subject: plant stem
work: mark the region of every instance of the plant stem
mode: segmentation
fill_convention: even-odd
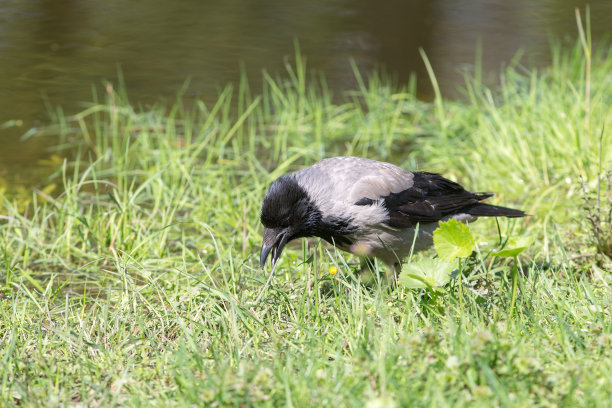
[[[512,295],[511,299],[510,312],[509,311],[510,318],[512,318],[514,310],[516,298],[517,290],[517,277],[518,273],[517,264],[517,258],[515,255],[514,260],[514,264],[512,268]]]

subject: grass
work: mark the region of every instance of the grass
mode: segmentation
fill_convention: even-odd
[[[432,104],[418,101],[413,89],[397,89],[375,74],[366,80],[357,72],[359,89],[334,98],[321,77],[310,77],[300,57],[284,79],[265,75],[264,87],[255,93],[244,80],[220,93],[217,103],[185,105],[179,96],[172,106],[135,107],[122,89],[110,85],[83,111],[69,117],[58,110],[50,126],[30,132],[59,135],[59,148],[71,148],[74,156],[58,165],[49,182],[26,199],[3,198],[0,219],[0,405],[47,406],[313,406],[609,406],[612,399],[611,263],[589,242],[582,191],[597,186],[600,160],[605,169],[612,161],[612,147],[606,125],[612,117],[612,61],[607,48],[588,54],[589,76],[582,42],[571,48],[554,48],[552,67],[540,71],[514,65],[503,72],[501,88],[492,90],[475,81],[467,81],[464,102],[438,99]],[[379,276],[365,286],[353,272],[357,260],[313,239],[296,243],[286,250],[272,285],[259,302],[255,301],[267,276],[257,265],[260,240],[259,207],[267,186],[280,175],[338,153],[393,161],[407,168],[440,171],[475,190],[499,192],[491,202],[521,207],[533,215],[524,222],[500,221],[501,236],[530,236],[537,242],[515,261],[490,256],[498,241],[496,222],[486,219],[474,224],[477,252],[465,262],[461,285],[455,280],[441,290],[388,289]],[[63,186],[53,196],[53,184]]]

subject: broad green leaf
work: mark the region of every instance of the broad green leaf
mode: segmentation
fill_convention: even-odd
[[[450,263],[438,258],[424,258],[424,259],[404,265],[398,279],[398,286],[410,288],[422,288],[442,286],[449,282],[451,273],[454,271],[455,267],[454,263]]]
[[[459,257],[466,257],[470,255],[474,249],[475,245],[473,237],[468,226],[455,219],[451,219],[446,222],[440,222],[439,228],[434,231],[433,238],[436,252],[441,259],[450,262]]]
[[[533,243],[533,239],[530,237],[523,237],[517,238],[512,237],[508,241],[502,250],[492,253],[493,256],[504,257],[514,257],[523,251]]]

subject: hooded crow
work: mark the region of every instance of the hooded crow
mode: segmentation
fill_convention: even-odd
[[[263,269],[270,254],[273,269],[287,243],[295,239],[305,237],[319,237],[345,251],[369,258],[375,257],[399,272],[402,259],[409,255],[414,243],[414,252],[429,248],[433,242],[433,233],[439,222],[454,218],[468,223],[479,217],[524,217],[525,212],[480,202],[494,194],[469,192],[460,185],[435,173],[406,171],[392,164],[358,157],[335,157],[320,161],[312,166],[281,177],[272,183],[263,201],[261,212],[261,221],[264,226],[260,262]],[[415,240],[415,230],[418,234]]]

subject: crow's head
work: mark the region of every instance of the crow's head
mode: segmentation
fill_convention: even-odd
[[[273,268],[281,254],[286,243],[294,239],[313,235],[320,218],[320,213],[305,191],[292,176],[281,176],[270,187],[262,203],[261,216],[261,221],[264,226],[263,242],[261,250],[260,261],[261,267],[264,267],[269,253],[272,252],[272,266]]]

